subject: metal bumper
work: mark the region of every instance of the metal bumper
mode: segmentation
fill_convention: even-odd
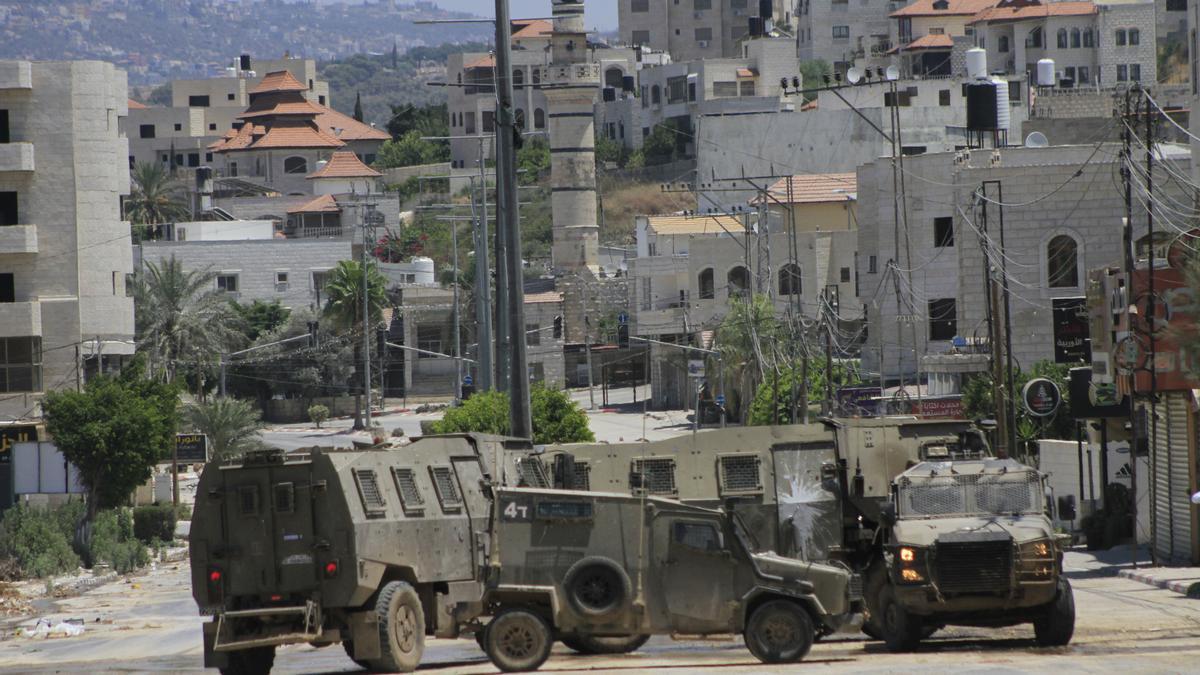
[[[215,629],[212,650],[218,652],[239,650],[255,647],[313,642],[321,638],[323,632],[321,610],[317,603],[309,600],[302,606],[261,608],[220,612],[215,617]],[[254,631],[237,633],[236,629],[248,623],[257,624]]]

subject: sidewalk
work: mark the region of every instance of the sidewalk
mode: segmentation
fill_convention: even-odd
[[[1118,572],[1118,576],[1145,584],[1169,590],[1189,597],[1200,598],[1200,568],[1192,567],[1145,567],[1136,569],[1123,569]]]

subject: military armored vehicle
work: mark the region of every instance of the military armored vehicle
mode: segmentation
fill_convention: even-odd
[[[762,552],[736,514],[654,496],[548,489],[497,488],[495,497],[496,521],[483,613],[490,617],[480,641],[494,664],[504,671],[536,670],[547,658],[556,635],[619,636],[661,634],[744,634],[749,651],[765,663],[797,662],[808,653],[816,634],[836,631],[861,607],[861,584],[845,566],[809,563]]]
[[[482,594],[479,574],[486,564],[491,500],[485,492],[492,463],[507,450],[528,448],[527,444],[479,434],[425,438],[401,448],[357,450],[258,451],[235,460],[209,462],[198,484],[190,543],[193,595],[202,612],[214,618],[203,626],[205,667],[219,667],[224,674],[269,672],[277,645],[294,643],[343,644],[348,655],[366,668],[391,672],[414,670],[420,661],[426,636],[456,637],[462,622],[448,608],[478,601]]]
[[[1038,644],[1045,646],[1067,645],[1073,634],[1075,613],[1071,586],[1062,573],[1063,546],[1068,535],[1056,535],[1048,513],[1049,503],[1044,476],[1034,469],[1009,459],[987,459],[970,461],[923,462],[900,474],[892,484],[892,501],[882,510],[884,554],[868,575],[868,600],[875,623],[891,651],[911,650],[929,632],[945,625],[1002,626],[1032,622]]]

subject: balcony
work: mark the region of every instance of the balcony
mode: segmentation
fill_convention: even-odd
[[[35,170],[34,153],[33,143],[21,142],[15,143],[0,143],[0,173],[7,172],[31,172]]]
[[[42,336],[42,329],[40,307],[40,302],[29,302],[0,303],[0,337],[19,337]]]
[[[23,89],[32,89],[31,65],[30,61],[0,61],[0,90]]]
[[[29,254],[38,252],[37,225],[11,225],[9,226],[0,226],[0,255],[9,254]]]

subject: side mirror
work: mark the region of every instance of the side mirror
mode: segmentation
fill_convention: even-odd
[[[1077,508],[1075,495],[1064,495],[1057,498],[1058,514],[1059,520],[1066,521],[1074,521],[1077,517]]]
[[[880,519],[883,524],[889,527],[896,525],[897,517],[895,504],[891,502],[886,502],[880,508]]]

